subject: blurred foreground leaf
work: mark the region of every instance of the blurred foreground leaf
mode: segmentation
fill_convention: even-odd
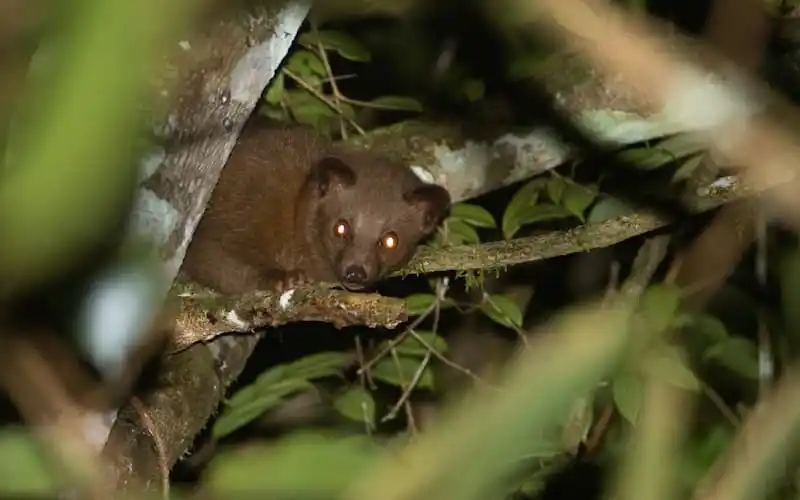
[[[578,398],[584,397],[615,367],[628,339],[630,307],[581,308],[563,315],[556,321],[545,326],[535,340],[510,368],[507,381],[502,391],[489,393],[477,392],[454,409],[433,428],[395,456],[382,462],[375,472],[363,478],[348,491],[347,497],[358,500],[380,498],[384,500],[417,499],[478,500],[512,472],[537,449],[553,456],[552,433],[557,432]]]
[[[139,110],[144,107],[148,93],[147,82],[163,56],[169,36],[181,31],[182,24],[193,18],[194,2],[187,0],[163,3],[155,0],[141,0],[134,2],[110,2],[103,0],[84,0],[70,3],[71,10],[61,25],[63,31],[53,35],[41,45],[48,57],[43,73],[37,76],[25,115],[21,117],[19,149],[0,186],[0,238],[4,242],[0,250],[0,280],[6,293],[39,281],[71,263],[92,245],[107,237],[110,227],[124,220],[124,211],[135,187],[137,170],[133,150]]]
[[[274,445],[248,446],[218,455],[211,464],[208,474],[208,483],[214,493],[231,492],[258,492],[263,498],[290,494],[294,498],[322,495],[335,495],[368,466],[380,449],[363,436],[345,438],[310,432],[298,432],[283,439]]]
[[[20,429],[9,428],[0,432],[0,494],[7,495],[56,494],[58,491],[59,483],[54,475],[46,458],[42,452],[39,444],[31,434]]]

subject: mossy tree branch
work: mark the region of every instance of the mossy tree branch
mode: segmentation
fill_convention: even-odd
[[[180,284],[175,294],[180,296],[181,306],[174,342],[177,350],[195,342],[207,342],[225,333],[246,332],[258,328],[300,321],[327,321],[338,328],[356,324],[393,328],[406,318],[403,302],[397,299],[370,294],[356,294],[332,289],[324,284],[297,288],[297,294],[254,293],[235,297],[225,297],[209,292],[185,292]],[[394,276],[449,271],[487,270],[547,259],[608,247],[667,226],[674,221],[667,216],[648,209],[599,223],[585,225],[566,231],[553,231],[528,237],[471,245],[459,245],[436,249],[429,247],[421,248],[406,268],[396,272]],[[688,208],[698,214],[755,194],[745,185],[734,181],[728,188],[714,190],[687,200]],[[281,304],[281,296],[287,297],[285,305]]]
[[[224,296],[208,290],[199,291],[190,286],[179,292],[180,310],[171,341],[170,353],[176,353],[198,342],[208,342],[221,335],[234,332],[251,332],[267,327],[302,321],[325,321],[338,328],[353,325],[393,328],[407,319],[405,303],[402,299],[383,297],[377,294],[357,293],[335,290],[324,284],[315,284],[279,293],[260,292],[235,296]]]

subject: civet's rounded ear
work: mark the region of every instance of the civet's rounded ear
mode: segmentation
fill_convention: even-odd
[[[432,233],[447,215],[448,215],[451,203],[451,199],[448,191],[439,185],[433,184],[424,184],[404,194],[404,199],[418,210],[420,214],[420,228],[425,235]]]
[[[312,167],[308,177],[308,181],[316,190],[320,197],[324,196],[333,190],[345,188],[352,186],[356,180],[356,175],[352,168],[339,158],[334,156],[329,156],[321,159]]]

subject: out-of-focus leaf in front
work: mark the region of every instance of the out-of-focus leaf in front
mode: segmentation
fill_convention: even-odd
[[[166,3],[149,0],[133,2],[107,2],[103,0],[81,0],[63,8],[63,17],[41,41],[36,59],[41,63],[31,78],[14,124],[16,142],[11,160],[0,184],[0,276],[3,295],[12,294],[39,283],[74,263],[106,238],[115,225],[123,224],[136,183],[137,164],[133,154],[139,115],[153,89],[148,85],[163,58],[169,37],[191,19],[199,3],[187,0]]]

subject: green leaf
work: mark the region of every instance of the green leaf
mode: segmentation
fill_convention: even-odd
[[[634,12],[645,13],[647,8],[647,0],[627,0],[627,6],[630,10]]]
[[[708,361],[712,361],[719,365],[724,367],[739,375],[752,380],[759,380],[758,348],[755,343],[748,339],[741,337],[729,337],[718,343],[706,351],[702,359]]]
[[[659,334],[670,328],[677,316],[680,304],[680,290],[675,286],[663,284],[649,286],[640,299],[640,311],[644,318],[649,332]]]
[[[449,245],[470,244],[475,244],[480,243],[480,238],[475,228],[471,225],[461,220],[450,220],[449,217],[446,223],[446,229],[447,239],[446,243]]]
[[[546,190],[549,198],[554,204],[559,205],[561,204],[566,186],[566,182],[562,176],[553,175],[547,182],[546,186]]]
[[[517,213],[517,221],[509,222],[509,226],[506,229],[510,232],[505,238],[510,239],[522,226],[535,223],[555,220],[569,218],[574,215],[567,210],[560,206],[549,203],[541,203],[534,206],[528,207],[521,210]]]
[[[673,175],[672,182],[679,182],[688,180],[700,164],[702,163],[704,156],[703,154],[699,154],[691,156],[684,160],[680,166]]]
[[[598,190],[572,182],[566,182],[564,188],[561,204],[568,212],[576,217],[583,222],[585,222],[584,211],[594,202],[598,195]]]
[[[713,462],[731,441],[734,436],[735,430],[726,423],[720,423],[715,425],[707,432],[703,433],[703,436],[699,436],[694,449],[695,453],[705,459],[706,465],[710,466]]]
[[[387,437],[385,444],[385,448],[394,451],[398,451],[404,449],[415,441],[415,436],[411,432],[407,431],[401,431]]]
[[[270,120],[278,122],[284,122],[291,121],[291,118],[287,110],[282,107],[275,107],[266,105],[258,106],[258,114]]]
[[[395,348],[398,354],[408,356],[425,356],[428,352],[427,347],[419,341],[418,337],[428,344],[439,354],[444,354],[448,347],[446,340],[442,337],[431,331],[415,330],[416,335],[408,335],[405,339],[395,346]],[[388,345],[389,341],[385,341],[381,343],[381,350]]]
[[[232,407],[248,404],[258,398],[270,395],[285,396],[308,387],[306,382],[316,379],[340,374],[343,369],[353,362],[352,356],[346,353],[338,352],[324,352],[306,356],[294,362],[275,366],[261,374],[249,385],[236,392],[225,404]]]
[[[522,328],[523,313],[517,304],[509,296],[499,295],[488,295],[481,305],[481,311],[488,317],[497,323],[510,328]]]
[[[626,150],[619,154],[620,159],[631,163],[643,170],[653,170],[676,160],[676,157],[669,151],[656,147],[639,147]]]
[[[723,451],[728,448],[733,437],[734,430],[728,423],[719,423],[709,429],[705,429],[695,437],[687,443],[686,452],[682,460],[678,475],[682,484],[689,490],[694,489],[698,483],[704,477]]]
[[[368,102],[374,106],[378,106],[384,109],[407,111],[415,111],[419,112],[423,111],[423,106],[418,100],[412,97],[404,96],[382,96]]]
[[[488,228],[496,228],[496,222],[493,216],[485,209],[478,205],[463,203],[457,203],[451,206],[450,219],[461,220],[475,227]]]
[[[525,79],[534,76],[539,76],[542,66],[542,64],[547,60],[539,54],[530,55],[526,54],[526,55],[514,58],[509,66],[508,75],[510,79],[515,80]]]
[[[700,345],[704,346],[704,350],[727,339],[729,335],[726,325],[718,318],[709,314],[697,314],[691,316],[690,321],[686,327],[689,334],[693,339],[697,339]]]
[[[408,295],[405,299],[408,316],[417,316],[423,313],[434,304],[437,299],[436,295],[427,293],[422,293],[418,294]]]
[[[226,406],[218,418],[214,423],[212,430],[212,436],[216,439],[220,439],[251,423],[259,418],[269,410],[279,406],[284,400],[284,395],[275,393],[275,394],[256,395],[251,401],[241,401],[237,406]],[[295,389],[299,390],[299,385],[303,385],[307,388],[312,385],[305,381],[295,381]]]
[[[421,360],[417,357],[410,357],[400,356],[397,364],[392,357],[386,357],[377,363],[370,372],[373,378],[395,386],[402,387],[410,384],[421,365]],[[433,386],[433,372],[429,363],[424,369],[415,388],[422,389],[431,389]]]
[[[625,372],[614,378],[611,385],[613,400],[617,409],[621,415],[633,425],[636,425],[641,407],[643,396],[643,384],[641,378],[635,374],[629,372]]]
[[[258,376],[253,383],[239,390],[227,401],[221,414],[214,424],[213,433],[216,438],[223,437],[248,424],[282,403],[286,396],[311,388],[311,380],[340,374],[342,370],[354,360],[348,353],[334,352],[324,352],[304,357],[294,362],[276,366]]]
[[[485,92],[485,86],[483,81],[476,79],[469,79],[464,82],[462,86],[462,91],[465,98],[470,102],[475,102],[480,100],[484,98]]]
[[[532,180],[526,184],[516,192],[507,205],[502,218],[502,230],[503,234],[506,239],[511,239],[516,232],[521,227],[519,213],[523,210],[536,205],[541,191],[546,185],[547,180],[541,177]]]
[[[317,54],[306,50],[297,50],[288,57],[285,67],[287,69],[307,83],[315,87],[321,83],[321,79],[327,77],[327,73],[324,64]]]
[[[541,473],[537,472],[528,477],[519,487],[518,491],[527,498],[539,498],[542,494],[547,484],[549,477],[548,470]]]
[[[241,389],[226,402],[226,406],[233,407],[249,404],[253,400],[257,398],[274,395],[280,397],[284,397],[296,392],[309,388],[309,382],[313,379],[322,377],[308,377],[298,376],[283,372],[281,379],[271,380],[278,375],[273,373],[266,373],[272,377],[259,377],[251,384]]]
[[[375,428],[375,417],[376,407],[375,402],[370,392],[360,386],[356,386],[350,388],[336,397],[333,402],[334,408],[342,415],[351,420],[359,422],[366,422],[370,428]]]
[[[225,402],[225,406],[231,408],[241,407],[250,405],[254,402],[264,398],[273,397],[280,399],[295,392],[308,388],[308,382],[306,379],[288,378],[287,379],[274,381],[270,383],[265,383],[264,380],[258,380],[240,389],[229,399]]]
[[[701,387],[700,383],[696,376],[686,362],[680,352],[675,348],[671,347],[660,350],[653,358],[651,363],[648,363],[648,368],[653,370],[656,375],[672,386],[696,392],[700,391]]]
[[[328,498],[338,497],[352,481],[361,476],[378,456],[379,449],[363,436],[339,438],[316,432],[307,431],[293,433],[275,443],[237,447],[232,450],[219,453],[209,465],[205,485],[213,491],[213,495],[257,493],[259,497]]]
[[[265,102],[273,106],[281,104],[284,94],[284,76],[282,72],[278,72],[270,83],[264,97]]]
[[[0,494],[10,498],[17,496],[22,497],[29,495],[57,495],[61,485],[39,443],[31,433],[20,427],[8,427],[0,431]]]
[[[706,145],[700,134],[685,133],[676,135],[665,139],[658,143],[657,148],[670,154],[677,159],[694,154],[704,149]]]
[[[602,197],[591,209],[586,221],[588,223],[598,223],[624,216],[630,215],[634,212],[634,208],[620,200],[612,197]]]
[[[312,32],[307,32],[299,36],[299,43],[304,47],[315,50],[318,49],[318,40],[326,51],[330,50],[334,51],[344,58],[356,62],[367,62],[371,60],[371,55],[367,49],[359,42],[354,38],[344,32],[332,30],[318,30],[318,37]]]
[[[331,351],[311,354],[291,363],[284,364],[285,370],[285,376],[289,376],[311,380],[340,374],[342,370],[346,368],[354,362],[353,356],[347,353]]]
[[[315,128],[319,128],[325,123],[336,117],[336,113],[324,103],[304,90],[291,90],[285,92],[286,103],[295,119],[300,123],[313,126]]]

